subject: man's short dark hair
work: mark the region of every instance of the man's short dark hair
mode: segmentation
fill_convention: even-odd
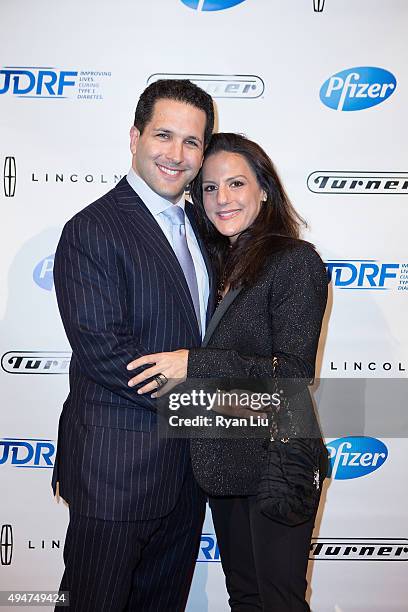
[[[155,102],[160,99],[168,99],[183,102],[204,111],[206,115],[206,125],[204,135],[204,145],[208,145],[214,126],[214,108],[213,101],[210,95],[189,80],[179,80],[173,79],[165,80],[161,79],[152,83],[144,90],[139,99],[135,112],[134,125],[142,135],[145,126],[150,122],[153,114]]]

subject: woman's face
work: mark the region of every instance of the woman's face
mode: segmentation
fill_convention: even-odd
[[[222,151],[212,155],[205,161],[203,166],[202,183],[204,208],[209,219],[218,231],[222,234],[229,237],[230,242],[233,243],[239,235],[255,221],[264,200],[266,202],[266,195],[259,185],[256,176],[244,157],[239,154]]]

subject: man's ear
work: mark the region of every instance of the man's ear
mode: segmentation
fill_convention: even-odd
[[[130,130],[130,149],[133,155],[134,154],[135,154],[139,138],[140,138],[140,131],[134,126],[132,126]]]

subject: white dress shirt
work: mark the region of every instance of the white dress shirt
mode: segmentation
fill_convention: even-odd
[[[175,205],[179,206],[185,211],[185,200],[183,195],[177,203],[173,204],[153,191],[142,178],[137,175],[133,168],[130,168],[127,177],[128,183],[139,196],[155,219],[172,247],[174,249],[172,242],[172,231],[171,222],[166,215],[162,214],[168,208]],[[206,267],[198,242],[187,215],[185,215],[185,225],[187,242],[194,264],[197,280],[199,296],[200,316],[202,335],[204,338],[206,327],[206,316],[209,294],[209,281]]]

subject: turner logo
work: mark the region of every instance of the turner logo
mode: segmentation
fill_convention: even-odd
[[[349,539],[343,538],[312,538],[309,556],[311,560],[380,561],[408,561],[408,539],[360,538],[362,539],[353,538]]]
[[[26,468],[49,469],[53,467],[53,463],[52,458],[55,453],[55,448],[54,441],[46,439],[29,439],[7,438],[0,438],[0,465],[10,464],[14,467]]]
[[[381,263],[374,260],[366,260],[327,260],[325,263],[327,269],[328,277],[335,287],[339,289],[358,290],[377,290],[382,291],[391,289],[401,291],[408,290],[408,263]]]
[[[329,452],[330,465],[329,468],[329,477],[339,480],[355,479],[367,475],[381,467],[388,457],[388,450],[384,443],[376,438],[368,437],[349,437],[347,438],[340,438],[331,442],[326,445]]]
[[[44,98],[55,99],[74,98],[88,100],[103,99],[100,88],[102,78],[111,76],[111,72],[95,71],[73,71],[61,70],[49,67],[6,66],[0,70],[0,94],[6,94],[24,98]]]
[[[5,157],[3,172],[3,185],[4,193],[5,197],[14,197],[15,193],[16,185],[16,164],[15,157],[11,156]]]
[[[44,352],[12,351],[4,354],[1,360],[1,367],[5,372],[13,374],[68,374],[71,355],[69,352]]]
[[[11,565],[12,560],[13,548],[13,532],[11,524],[3,524],[1,528],[0,537],[0,557],[1,565]]]
[[[43,289],[50,291],[52,290],[54,285],[53,277],[54,257],[54,253],[39,262],[35,267],[33,273],[33,279],[36,284]]]
[[[228,75],[206,74],[183,74],[157,73],[150,76],[147,81],[147,85],[160,79],[188,79],[203,89],[214,98],[259,98],[264,92],[264,82],[260,77],[253,75]]]
[[[320,98],[323,103],[330,108],[340,111],[356,111],[366,109],[384,102],[395,91],[397,83],[396,79],[392,73],[381,68],[373,67],[357,67],[338,72],[325,81],[320,90]]]
[[[227,9],[235,6],[244,2],[246,0],[181,0],[183,4],[192,9],[199,11],[218,11]]]
[[[200,546],[197,562],[211,563],[216,562],[220,562],[220,556],[217,542],[215,534],[203,533],[201,537],[201,541]]]
[[[310,174],[307,180],[307,185],[310,191],[320,194],[352,194],[356,195],[360,194],[367,195],[373,194],[390,195],[408,195],[408,172],[390,172],[334,171],[316,171]]]

